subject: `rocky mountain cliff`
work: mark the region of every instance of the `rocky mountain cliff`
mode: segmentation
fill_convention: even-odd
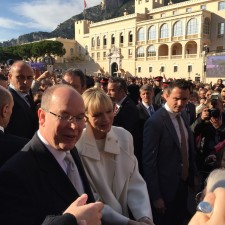
[[[73,39],[75,30],[74,29],[74,21],[80,20],[85,18],[92,21],[96,22],[117,17],[122,16],[125,9],[126,9],[129,14],[134,13],[134,0],[105,0],[105,5],[100,4],[96,6],[89,8],[86,9],[86,11],[85,15],[82,13],[78,14],[67,20],[58,25],[56,29],[51,32],[41,32],[43,31],[28,33],[30,34],[25,34],[20,36],[16,39],[12,39],[8,41],[1,43],[0,41],[0,47],[2,46],[3,47],[19,45],[25,43],[42,40],[43,39],[57,37],[61,37],[71,39]],[[181,2],[186,0],[174,0],[171,2],[176,3]],[[167,5],[170,0],[165,0],[165,5]]]

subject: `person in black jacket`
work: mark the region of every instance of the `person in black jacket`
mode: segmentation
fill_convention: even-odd
[[[22,149],[25,144],[30,140],[28,139],[23,138],[13,135],[9,134],[5,134],[4,130],[7,126],[9,122],[12,113],[13,103],[14,105],[12,96],[8,90],[0,86],[0,147],[1,145],[0,152],[0,167],[11,157],[17,152],[21,149]]]
[[[81,95],[71,87],[67,85],[56,85],[47,89],[43,95],[41,106],[38,111],[39,119],[39,130],[22,150],[15,155],[2,166],[0,170],[0,224],[15,225],[71,225],[82,224],[82,220],[86,220],[86,225],[100,225],[101,221],[101,212],[103,204],[95,201],[83,167],[77,151],[74,145],[80,137],[84,126],[84,104]],[[77,182],[80,182],[82,188],[78,190],[71,179],[69,173],[70,164],[66,160],[67,155],[71,156],[74,166],[78,171]],[[84,205],[86,202],[91,204]]]

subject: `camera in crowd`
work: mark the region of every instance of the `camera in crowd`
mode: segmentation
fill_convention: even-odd
[[[219,118],[220,116],[220,111],[216,108],[210,108],[212,109],[208,109],[209,116],[208,116],[210,120],[211,117],[215,118]]]
[[[219,118],[220,116],[220,111],[221,110],[217,109],[218,101],[220,99],[220,95],[216,93],[215,93],[213,94],[212,94],[210,99],[211,101],[211,105],[214,106],[210,109],[208,109],[209,116],[209,120],[211,117],[215,118]]]

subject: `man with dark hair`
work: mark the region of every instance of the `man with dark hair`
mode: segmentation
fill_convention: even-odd
[[[62,77],[62,83],[67,84],[71,86],[75,89],[81,94],[85,91],[86,87],[86,78],[84,74],[80,69],[76,68],[69,68],[69,69],[65,71]]]
[[[112,100],[114,104],[114,113],[115,115],[113,125],[116,126],[122,127],[129,131],[132,134],[134,142],[134,150],[136,157],[139,153],[137,152],[139,151],[138,147],[139,137],[139,118],[138,111],[135,104],[134,103],[127,95],[127,85],[124,79],[117,77],[110,77],[108,83],[108,94],[109,96]]]
[[[187,212],[187,203],[188,185],[194,183],[194,177],[197,173],[194,156],[194,140],[184,110],[190,96],[189,83],[183,79],[179,79],[174,82],[169,84],[167,91],[164,96],[166,100],[165,106],[154,113],[154,115],[147,120],[145,124],[143,142],[143,164],[144,176],[149,192],[150,198],[152,202],[153,217],[156,225],[182,225]]]

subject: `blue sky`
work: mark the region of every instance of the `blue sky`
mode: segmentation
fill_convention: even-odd
[[[13,38],[17,38],[21,35],[37,31],[45,31],[49,32],[52,31],[61,23],[75,15],[81,13],[83,10],[84,4],[84,0],[1,0],[0,5],[0,42],[10,40]],[[95,5],[100,4],[101,0],[86,0],[87,8]]]

